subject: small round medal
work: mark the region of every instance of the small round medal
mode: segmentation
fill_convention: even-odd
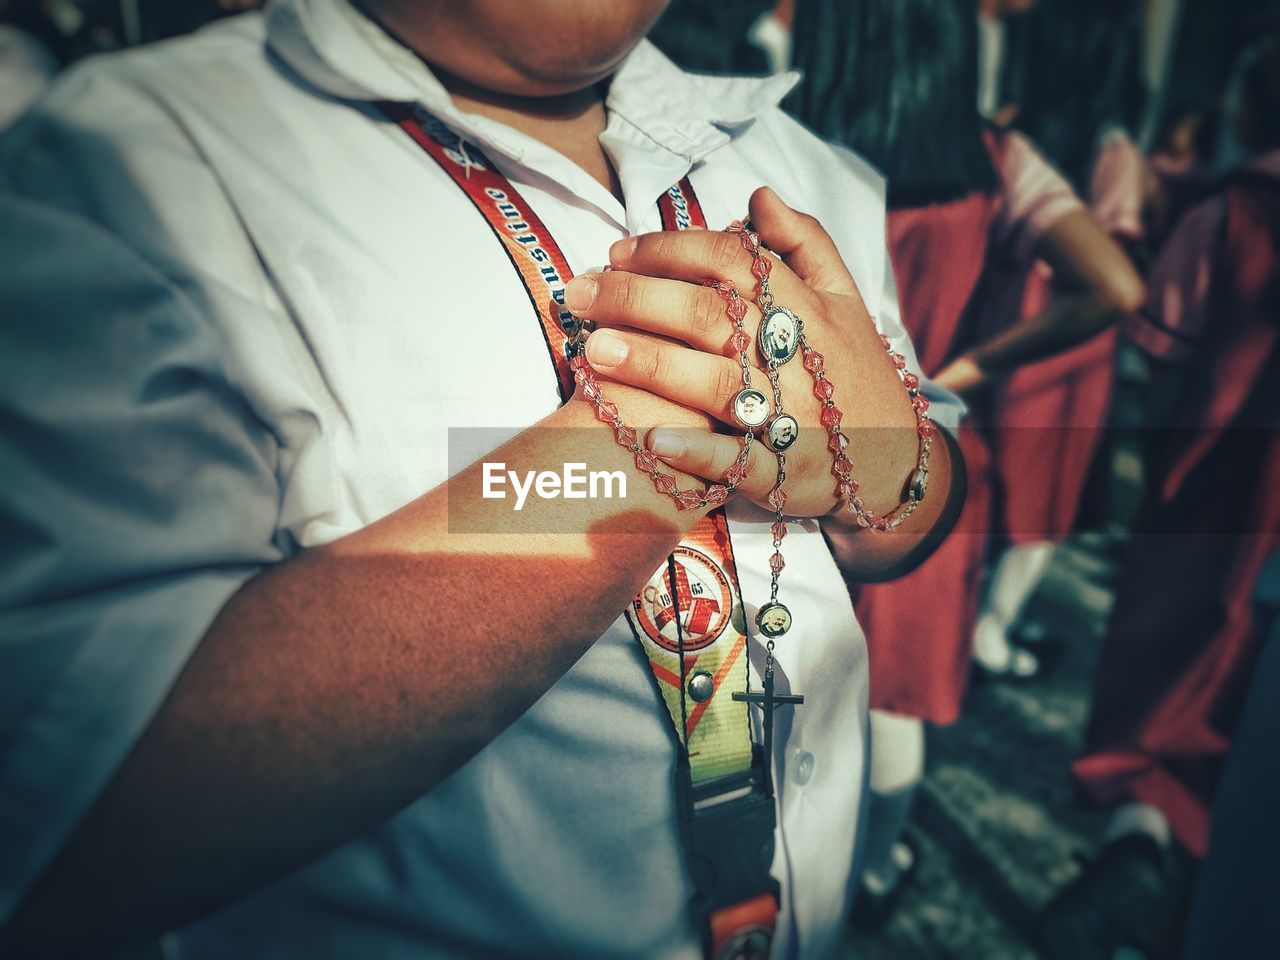
[[[760,608],[756,618],[756,624],[761,633],[770,639],[779,637],[786,633],[792,625],[792,617],[787,607],[778,601],[771,601]]]
[[[760,351],[766,363],[784,364],[793,358],[799,346],[803,323],[797,316],[785,308],[775,307],[767,312],[762,319],[758,333],[758,343]]]
[[[742,426],[753,429],[762,426],[769,418],[771,411],[770,404],[766,395],[762,392],[753,388],[749,388],[739,391],[735,396],[733,402],[733,411],[736,418]]]
[[[908,494],[910,499],[916,501],[920,501],[924,499],[928,484],[928,470],[923,467],[915,469],[908,482]]]
[[[766,438],[769,446],[773,451],[780,453],[786,451],[798,438],[799,425],[795,418],[785,413],[781,413],[773,418],[769,425]]]

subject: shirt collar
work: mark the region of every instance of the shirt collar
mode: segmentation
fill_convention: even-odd
[[[268,43],[274,53],[307,82],[324,93],[343,100],[417,102],[449,124],[474,133],[519,160],[524,138],[504,135],[504,126],[460,111],[424,62],[345,0],[270,0],[265,11]],[[766,77],[723,77],[690,74],[682,70],[645,39],[630,53],[614,75],[606,105],[662,147],[695,163],[747,127],[757,116],[776,106],[800,79],[795,71]]]

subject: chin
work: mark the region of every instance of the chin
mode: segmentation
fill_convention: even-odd
[[[433,65],[475,86],[503,94],[530,97],[556,96],[583,90],[608,76],[652,27],[670,0],[491,0],[364,0],[364,5],[404,43]]]
[[[502,54],[505,77],[492,77],[513,94],[552,96],[581,90],[607,77],[647,33],[667,5],[667,0],[529,0],[520,4],[475,0],[472,8],[486,8],[485,26],[491,48]]]

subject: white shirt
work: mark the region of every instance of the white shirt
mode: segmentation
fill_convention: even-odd
[[[369,103],[381,99],[418,101],[487,153],[541,216],[576,272],[601,265],[618,237],[660,229],[655,198],[688,171],[713,228],[744,214],[749,193],[763,182],[828,225],[882,330],[910,357],[886,260],[882,182],[862,161],[824,145],[775,107],[795,78],[715,79],[685,75],[646,43],[632,52],[612,83],[603,142],[618,170],[626,205],[556,151],[491,120],[459,112],[423,63],[340,0],[284,0],[181,40],[78,66],[0,144],[0,415],[15,428],[0,451],[0,637],[0,918],[44,868],[146,724],[219,608],[257,570],[367,525],[446,480],[448,427],[524,428],[557,408],[556,380],[523,287],[483,219],[437,165]],[[171,938],[179,957],[698,957],[674,815],[672,735],[639,646],[621,617],[531,710],[450,779],[369,835]],[[804,616],[780,650],[780,671],[807,703],[778,724],[774,760],[782,810],[774,872],[784,889],[777,956],[819,955],[835,943],[847,902],[865,754],[866,656],[844,585],[815,522],[801,522],[787,539],[786,603]],[[768,592],[769,514],[735,501],[729,514],[748,615]],[[957,412],[945,399],[933,408],[945,425]],[[448,299],[466,279],[462,306]]]
[[[8,127],[35,102],[52,81],[59,68],[58,60],[37,38],[9,24],[0,23],[0,132]]]

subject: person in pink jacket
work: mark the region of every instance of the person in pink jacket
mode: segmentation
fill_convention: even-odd
[[[1069,186],[1023,134],[986,129],[976,109],[977,38],[972,6],[964,0],[868,0],[853,7],[832,1],[801,4],[797,13],[796,62],[809,76],[796,108],[801,118],[827,136],[849,144],[884,169],[889,179],[889,250],[901,295],[904,325],[912,332],[923,369],[980,404],[991,386],[1026,362],[1048,356],[1096,333],[1141,298],[1142,284],[1122,252],[1094,222]],[[923,721],[946,725],[957,719],[970,661],[971,641],[994,485],[985,432],[969,423],[958,436],[970,477],[969,498],[955,533],[919,568],[895,581],[858,588],[855,607],[869,639],[872,719],[872,797],[863,881],[866,892],[886,897],[913,860],[900,838],[923,767]],[[987,337],[976,323],[1007,290],[1020,297],[1022,276],[1008,270],[1037,256],[1048,258],[1065,281],[1042,313]],[[887,43],[892,36],[912,36],[909,47]]]

